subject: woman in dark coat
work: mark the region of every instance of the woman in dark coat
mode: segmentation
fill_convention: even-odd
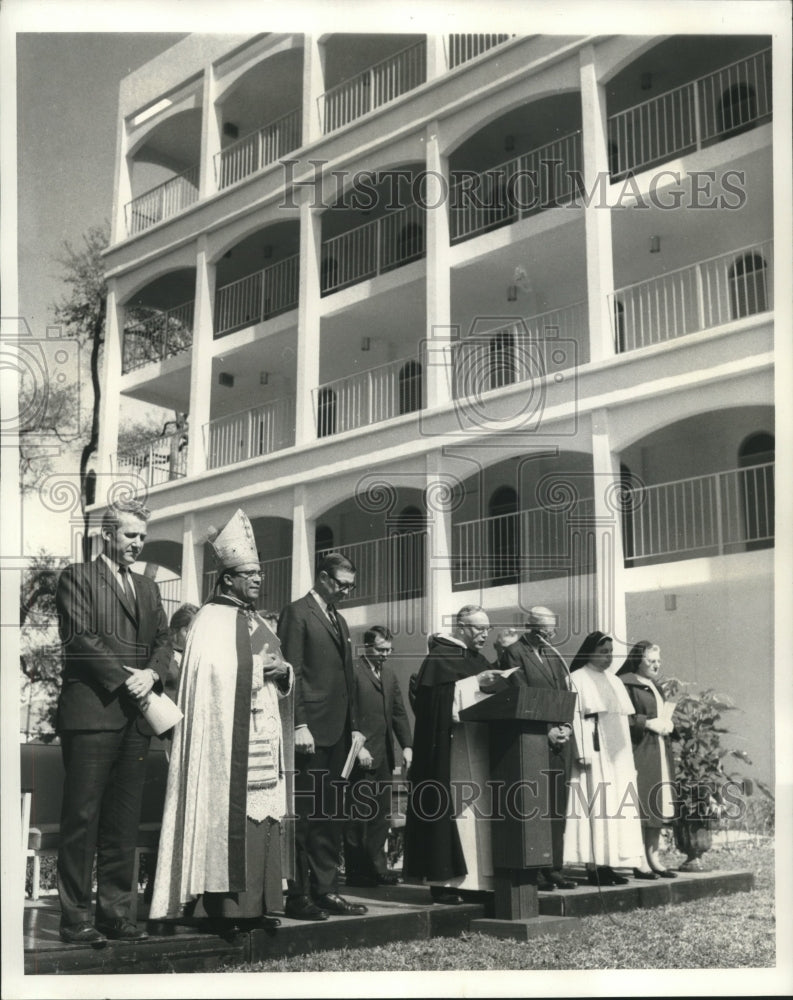
[[[661,717],[665,715],[663,696],[656,685],[660,670],[660,648],[648,640],[641,640],[633,646],[618,673],[634,706],[635,714],[630,717],[629,724],[637,773],[638,794],[646,855],[649,867],[661,877],[674,878],[676,874],[664,868],[658,853],[661,828],[674,818],[674,799],[673,794],[674,766],[669,737],[672,731],[671,722]]]

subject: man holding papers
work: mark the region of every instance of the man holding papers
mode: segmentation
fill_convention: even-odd
[[[239,509],[220,533],[210,531],[210,541],[219,564],[217,592],[198,612],[189,631],[182,662],[178,704],[185,716],[174,735],[150,920],[179,916],[182,907],[200,897],[206,913],[221,929],[277,926],[281,921],[265,914],[282,906],[282,877],[293,873],[291,778],[293,767],[291,695],[294,671],[281,654],[279,640],[254,608],[262,577],[253,531],[246,515]]]

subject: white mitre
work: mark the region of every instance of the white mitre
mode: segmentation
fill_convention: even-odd
[[[259,557],[252,527],[248,516],[239,508],[220,532],[213,528],[209,529],[208,538],[220,567],[224,569],[233,569],[246,565],[259,566]]]

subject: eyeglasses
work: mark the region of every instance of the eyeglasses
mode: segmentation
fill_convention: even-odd
[[[335,583],[337,588],[342,591],[349,592],[354,591],[357,585],[353,582],[343,582],[331,574],[327,574],[329,578]]]
[[[371,648],[373,653],[377,655],[384,655],[382,656],[391,655],[393,652],[392,647],[380,647],[374,646],[369,648]]]
[[[247,571],[232,571],[230,575],[239,576],[248,579],[262,578],[263,575],[261,570],[251,570]]]
[[[482,634],[488,634],[490,630],[490,626],[478,626],[466,623],[462,627],[471,629],[476,632]]]

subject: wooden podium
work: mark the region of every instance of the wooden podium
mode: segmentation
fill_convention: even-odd
[[[547,732],[549,723],[572,723],[576,701],[575,693],[519,685],[498,693],[460,712],[460,721],[488,724],[490,779],[493,790],[493,813],[490,819],[495,892],[494,909],[495,919],[473,920],[472,929],[503,936],[526,938],[545,933],[561,933],[573,930],[578,922],[570,918],[540,916],[536,887],[538,868],[552,867],[552,847],[548,795],[548,768],[549,764]]]

